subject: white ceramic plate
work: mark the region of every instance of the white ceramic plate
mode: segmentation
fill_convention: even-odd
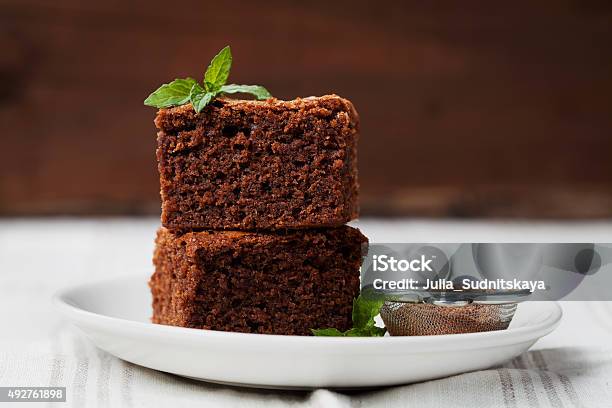
[[[74,287],[62,291],[56,295],[55,302],[62,314],[76,325],[100,348],[122,359],[146,367],[206,381],[265,388],[368,387],[402,384],[432,379],[485,368],[501,363],[522,353],[535,343],[537,339],[551,332],[558,325],[562,312],[556,303],[538,302],[521,304],[509,329],[504,331],[467,334],[414,337],[353,338],[310,337],[248,334],[182,328],[150,324],[151,300],[146,277],[132,277]]]

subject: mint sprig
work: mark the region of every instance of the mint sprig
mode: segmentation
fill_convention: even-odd
[[[311,332],[316,336],[351,337],[381,337],[386,333],[386,329],[375,326],[374,318],[378,315],[384,302],[384,299],[374,299],[361,295],[353,300],[352,321],[354,327],[343,332],[335,328],[311,329]]]
[[[212,59],[205,73],[201,84],[192,78],[176,79],[168,84],[164,84],[146,98],[143,104],[159,108],[181,105],[190,102],[196,112],[200,112],[216,97],[223,94],[231,94],[240,93],[253,95],[257,100],[264,100],[272,97],[268,90],[262,86],[256,85],[242,85],[232,84],[226,85],[233,60],[230,47],[226,46]]]

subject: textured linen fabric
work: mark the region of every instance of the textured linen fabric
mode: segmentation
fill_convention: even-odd
[[[343,392],[324,390],[304,392],[247,389],[203,383],[140,367],[120,360],[98,349],[76,329],[61,319],[51,305],[51,295],[61,287],[87,281],[152,272],[151,258],[157,219],[127,219],[86,220],[68,219],[0,220],[0,386],[67,386],[67,403],[53,403],[46,406],[103,407],[205,407],[209,406],[266,407],[288,406],[333,407],[409,406],[414,407],[612,407],[612,302],[566,302],[562,304],[565,315],[559,328],[536,344],[533,350],[499,367],[416,384],[374,390]],[[444,242],[487,241],[519,242],[523,241],[612,242],[612,223],[527,223],[364,220],[356,224],[373,242],[432,241]],[[42,403],[18,403],[18,407],[46,405]]]

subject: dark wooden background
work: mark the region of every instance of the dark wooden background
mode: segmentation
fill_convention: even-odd
[[[141,105],[144,98],[161,83],[180,76],[200,76],[212,55],[228,43],[235,54],[231,82],[264,84],[281,99],[335,92],[352,100],[361,114],[360,177],[362,188],[362,213],[446,216],[554,217],[611,217],[612,209],[612,3],[604,1],[472,2],[269,1],[219,2],[150,0],[132,1],[76,1],[0,0],[0,215],[63,214],[138,214],[159,212],[158,184],[154,156],[154,109]]]

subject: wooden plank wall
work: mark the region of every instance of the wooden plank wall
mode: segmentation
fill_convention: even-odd
[[[352,99],[361,114],[360,174],[363,214],[394,215],[528,217],[610,217],[612,211],[612,3],[600,1],[487,2],[251,1],[218,2],[141,0],[135,1],[84,1],[0,0],[0,120],[2,124],[0,171],[0,215],[63,214],[140,214],[160,211],[154,154],[153,109],[142,106],[142,99],[161,83],[178,76],[199,76],[212,55],[224,45],[231,44],[235,58],[232,82],[265,84],[278,98],[335,93]]]

